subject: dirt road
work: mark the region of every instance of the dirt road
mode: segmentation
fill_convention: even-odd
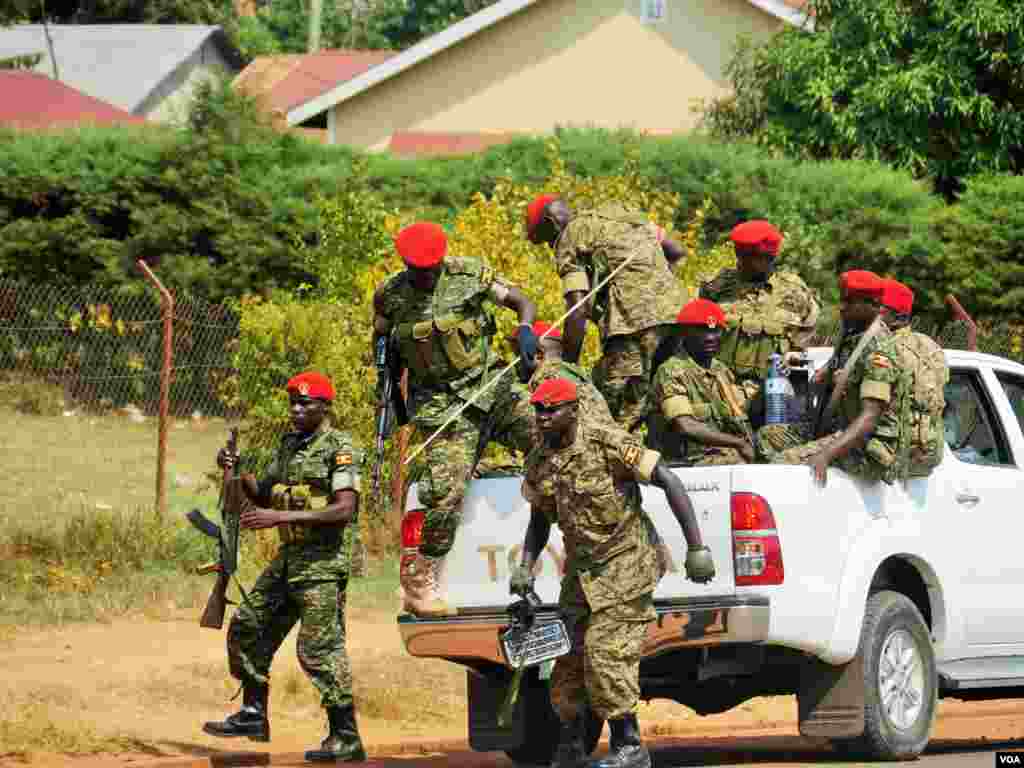
[[[272,704],[273,741],[268,745],[219,741],[200,732],[201,720],[221,717],[238,705],[228,700],[236,688],[226,673],[224,633],[199,629],[191,612],[163,617],[92,625],[72,625],[40,632],[21,632],[0,642],[0,765],[31,765],[35,768],[84,768],[154,764],[198,768],[221,763],[235,750],[258,751],[254,764],[286,764],[322,738],[324,727],[318,703],[295,660],[293,637],[286,641],[275,664]],[[349,624],[350,648],[360,704],[360,726],[374,765],[425,768],[438,766],[511,766],[501,754],[465,754],[464,673],[445,663],[411,659],[402,651],[392,614],[352,615]],[[798,738],[795,725],[795,702],[792,696],[755,700],[724,714],[701,719],[685,708],[666,702],[643,704],[640,716],[659,768],[681,768],[699,764],[822,765],[838,759],[828,748]],[[925,765],[995,764],[990,753],[996,743],[1024,750],[1024,700],[975,703],[943,701],[940,707],[933,748]]]

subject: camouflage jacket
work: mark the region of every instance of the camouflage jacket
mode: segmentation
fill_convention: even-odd
[[[374,299],[375,312],[396,335],[403,366],[409,369],[409,414],[423,425],[443,422],[451,409],[472,396],[481,385],[485,373],[491,375],[499,362],[491,348],[496,326],[487,304],[501,299],[511,285],[481,261],[469,258],[449,257],[443,263],[442,272],[432,293],[419,290],[411,283],[407,270],[394,274],[378,287]],[[496,388],[492,387],[474,405],[488,412],[495,401]]]
[[[528,388],[532,394],[543,381],[554,378],[565,378],[576,384],[578,389],[578,399],[580,414],[601,420],[610,425],[616,424],[610,413],[607,403],[604,398],[581,367],[563,360],[546,360],[539,365],[528,383]]]
[[[588,291],[631,257],[631,261],[595,296],[592,315],[603,340],[613,336],[631,334],[659,325],[671,323],[687,299],[687,292],[674,275],[661,247],[663,232],[639,213],[631,211],[618,204],[608,204],[592,210],[578,212],[563,231],[555,247],[556,266],[565,293],[576,291]]]
[[[744,393],[736,384],[732,372],[717,359],[713,360],[710,367],[705,369],[688,356],[674,356],[661,365],[654,378],[653,406],[664,421],[669,430],[674,419],[685,416],[691,417],[717,431],[751,440],[752,430],[747,414],[748,404]],[[702,459],[708,446],[687,438],[686,458],[693,462]]]
[[[596,611],[652,592],[660,576],[657,545],[653,525],[642,508],[638,482],[649,482],[660,455],[644,448],[636,437],[617,428],[581,416],[573,445],[555,450],[542,444],[527,456],[522,493],[534,511],[542,513],[561,529],[566,549],[566,570],[577,573],[591,609]]]
[[[910,373],[910,421],[908,425],[909,461],[908,472],[910,476],[926,476],[941,461],[944,439],[943,412],[945,408],[945,387],[949,380],[949,371],[942,348],[930,337],[922,333],[913,331],[909,326],[893,332],[890,338],[901,370]]]
[[[726,315],[727,323],[718,359],[731,369],[739,379],[762,380],[767,371],[771,354],[803,349],[818,320],[820,305],[815,294],[797,274],[786,271],[775,272],[766,283],[756,283],[742,277],[736,269],[726,269],[700,288],[700,297],[717,302]]]
[[[350,434],[325,425],[311,436],[292,431],[286,434],[273,461],[267,468],[259,486],[270,495],[270,507],[281,510],[319,509],[327,506],[336,492],[349,489],[360,492],[360,471],[365,455],[355,447]],[[348,575],[358,534],[358,520],[345,524],[322,524],[312,525],[293,523],[277,526],[282,543],[280,554],[288,560],[288,578],[290,582],[334,579]]]
[[[869,398],[881,401],[884,406],[874,430],[863,450],[864,454],[881,468],[882,479],[890,483],[906,474],[907,463],[903,440],[909,434],[903,425],[909,424],[910,386],[910,374],[902,369],[890,335],[887,331],[871,340],[852,368],[845,390],[838,403],[833,424],[825,425],[828,432],[841,431],[849,427],[861,413],[863,400]],[[860,334],[851,334],[844,337],[827,368],[827,394],[831,389],[834,375],[844,364],[860,339]]]

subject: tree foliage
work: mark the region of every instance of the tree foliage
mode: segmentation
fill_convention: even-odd
[[[814,31],[787,28],[762,48],[741,47],[730,71],[739,96],[714,103],[708,110],[708,123],[718,135],[756,135],[764,145],[812,158],[865,158],[894,164],[935,182],[937,189],[950,197],[960,188],[962,179],[980,172],[1024,170],[1024,0],[811,0],[816,15]]]

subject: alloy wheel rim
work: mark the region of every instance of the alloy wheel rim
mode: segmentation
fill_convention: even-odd
[[[925,683],[923,659],[917,644],[911,634],[903,629],[895,629],[888,634],[882,646],[878,667],[878,687],[882,708],[888,721],[897,729],[907,731],[916,724],[924,708]]]

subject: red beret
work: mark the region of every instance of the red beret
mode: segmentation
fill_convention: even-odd
[[[404,263],[414,268],[428,268],[435,267],[443,261],[447,250],[447,238],[444,231],[439,225],[429,222],[417,222],[402,229],[395,238],[396,248]]]
[[[536,197],[527,207],[526,224],[528,237],[532,238],[535,230],[541,221],[545,208],[552,202],[558,199],[558,195],[547,194]]]
[[[882,304],[897,314],[905,315],[912,312],[914,297],[913,291],[907,286],[897,280],[889,279],[884,279],[883,282]]]
[[[335,390],[330,380],[322,374],[312,371],[308,371],[297,375],[289,380],[286,387],[288,392],[325,400],[332,401],[335,397]]]
[[[545,380],[541,383],[531,397],[530,402],[535,405],[540,404],[548,407],[577,401],[577,386],[572,382],[563,378],[553,378]]]
[[[765,220],[751,220],[739,224],[733,228],[730,237],[734,244],[738,246],[756,247],[763,253],[774,256],[778,254],[779,248],[783,239],[782,235],[772,224]]]
[[[531,326],[532,330],[536,336],[540,337],[550,329],[551,331],[546,338],[561,340],[561,332],[558,328],[554,328],[548,323],[541,321],[536,321]],[[508,336],[513,339],[518,337],[520,326],[517,326]]]
[[[707,299],[699,298],[687,303],[677,316],[677,323],[686,326],[705,326],[709,328],[724,327],[726,320],[723,310],[715,303]]]
[[[872,272],[864,270],[852,270],[840,274],[840,291],[847,296],[857,295],[877,300],[881,299],[883,292],[883,281],[879,276]]]

